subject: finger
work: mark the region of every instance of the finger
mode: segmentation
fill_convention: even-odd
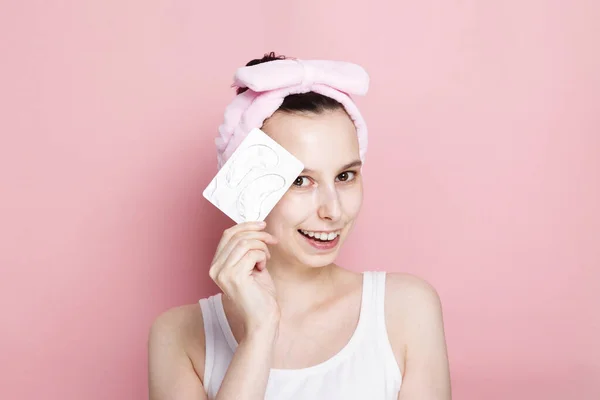
[[[255,266],[258,271],[262,271],[266,269],[267,260],[263,261],[258,261]]]
[[[241,241],[246,240],[258,240],[263,242],[267,244],[275,244],[279,241],[272,235],[266,232],[262,231],[257,232],[255,231],[248,231],[246,232],[240,232],[235,236],[215,255],[215,259],[212,263],[216,263],[224,261],[238,245]]]
[[[235,265],[248,253],[256,251],[259,251],[265,254],[265,258],[270,257],[268,249],[265,243],[259,240],[245,240],[240,242],[222,262],[222,269],[229,268]]]
[[[237,273],[242,273],[242,271],[247,271],[246,274],[251,274],[254,269],[257,268],[261,270],[265,269],[266,267],[267,258],[265,253],[261,251],[257,250],[253,250],[249,252],[237,263],[236,268],[240,271]]]
[[[221,239],[217,248],[217,252],[225,246],[234,236],[240,232],[249,231],[259,231],[265,228],[266,224],[264,221],[249,221],[247,222],[240,223],[229,228],[224,231]]]
[[[263,251],[257,250],[250,250],[234,264],[229,264],[226,266],[216,275],[215,280],[219,286],[223,289],[227,288],[231,289],[230,285],[239,285],[243,278],[249,276],[259,263],[266,263],[266,255]]]
[[[212,264],[209,274],[213,279],[227,266],[235,264],[248,252],[254,250],[259,250],[265,253],[265,255],[270,259],[270,253],[267,246],[263,241],[254,239],[255,240],[248,240],[244,239],[235,242],[233,249],[226,254],[224,250]]]
[[[225,232],[213,259],[209,271],[209,275],[214,281],[215,278],[223,267],[225,262],[233,250],[237,247],[242,240],[249,239],[253,239],[262,241],[266,243],[274,244],[279,243],[277,239],[269,233],[254,229],[259,229],[256,223],[253,222],[249,223],[244,223],[233,227],[229,230]],[[252,230],[242,231],[238,230],[241,225]],[[233,228],[237,228],[238,232],[232,237],[230,237],[232,231],[234,232]],[[271,256],[267,247],[266,251],[269,257]],[[239,255],[240,259],[243,255],[243,254]]]

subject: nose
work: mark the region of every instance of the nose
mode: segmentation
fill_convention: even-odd
[[[319,187],[319,199],[318,216],[322,219],[328,220],[333,222],[338,221],[341,217],[342,213],[342,209],[340,201],[339,196],[335,187]]]

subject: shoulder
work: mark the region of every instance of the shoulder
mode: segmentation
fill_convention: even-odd
[[[436,289],[427,281],[415,275],[404,273],[386,273],[386,305],[397,311],[409,311],[415,307],[422,311],[425,309],[434,309],[440,306],[440,298]],[[405,307],[411,307],[407,310]]]
[[[148,350],[151,357],[159,358],[164,360],[169,359],[189,359],[192,363],[193,368],[197,372],[199,377],[203,376],[203,371],[205,347],[205,340],[203,319],[200,305],[197,302],[192,304],[184,305],[171,308],[163,312],[155,318],[150,328],[148,340]]]
[[[403,379],[402,395],[408,398],[423,398],[450,399],[450,380],[448,359],[440,297],[434,287],[428,282],[421,278],[412,275],[390,273],[387,282],[385,311],[389,340],[402,372]]]
[[[403,360],[408,349],[416,345],[428,335],[433,334],[443,334],[442,307],[440,296],[431,283],[417,276],[404,273],[386,273],[385,317],[388,333],[394,352],[399,360]]]
[[[158,315],[153,322],[150,329],[150,337],[157,339],[184,340],[194,331],[203,326],[201,310],[199,304],[194,303],[171,308]]]

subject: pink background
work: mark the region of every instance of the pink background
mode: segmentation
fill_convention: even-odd
[[[4,1],[0,13],[0,113],[0,268],[0,397],[4,399],[147,399],[146,342],[149,325],[158,314],[169,307],[195,301],[216,291],[206,274],[215,244],[229,221],[200,196],[217,169],[213,141],[224,107],[233,94],[229,87],[234,68],[270,50],[304,58],[346,59],[363,64],[373,77],[370,96],[359,101],[371,128],[371,145],[365,170],[367,186],[364,212],[339,262],[353,270],[382,269],[415,273],[433,282],[443,299],[455,399],[600,399],[600,106],[600,3],[593,0],[427,1],[339,0],[202,2],[186,0],[56,1]]]

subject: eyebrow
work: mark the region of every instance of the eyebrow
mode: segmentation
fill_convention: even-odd
[[[349,163],[340,168],[340,171],[343,171],[348,169],[362,166],[362,161],[360,160],[356,160],[354,161]],[[314,174],[315,172],[314,170],[307,168],[306,168],[301,172],[304,173]]]

